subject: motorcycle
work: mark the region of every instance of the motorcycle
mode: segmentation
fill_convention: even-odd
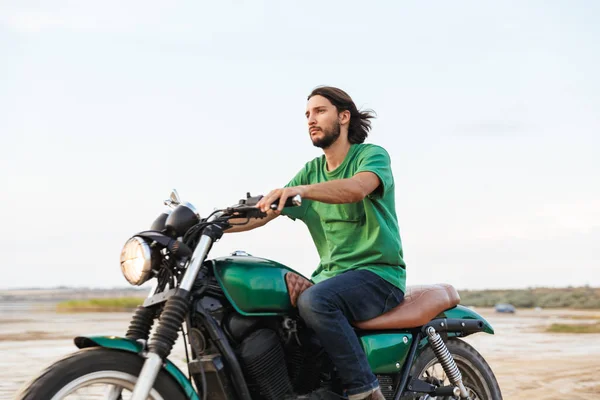
[[[145,400],[197,400],[275,400],[298,398],[322,387],[343,396],[343,388],[336,375],[336,370],[310,330],[304,325],[290,297],[299,274],[285,265],[238,251],[226,257],[206,259],[212,246],[231,225],[267,215],[255,207],[262,196],[247,196],[236,205],[215,211],[208,218],[201,218],[192,204],[182,201],[174,189],[166,203],[167,208],[153,223],[150,230],[137,233],[126,242],[121,254],[121,269],[129,284],[140,285],[154,278],[154,287],[145,300],[135,311],[124,337],[104,336],[78,336],[73,341],[79,350],[54,363],[24,387],[17,398],[59,400],[73,398],[91,398]],[[459,304],[461,298],[450,284],[409,287],[402,304],[373,320],[352,322],[385,399],[502,399],[500,388],[490,367],[475,349],[460,338],[479,332],[494,334],[492,326],[476,312]],[[187,375],[167,359],[181,331],[186,351]],[[303,200],[298,196],[286,201],[286,207],[299,206]]]

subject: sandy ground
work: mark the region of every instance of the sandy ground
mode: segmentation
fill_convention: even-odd
[[[490,310],[476,310],[491,323],[497,333],[493,336],[478,333],[466,338],[487,360],[498,379],[504,399],[534,399],[538,400],[561,399],[600,399],[600,334],[568,334],[544,333],[544,328],[553,323],[591,323],[600,318],[600,311],[593,312],[558,310],[545,310],[537,312],[533,310],[519,311],[515,314],[497,314]]]
[[[492,310],[477,310],[495,327],[496,335],[476,334],[466,339],[486,358],[497,377],[505,399],[600,399],[600,334],[549,334],[543,332],[545,326],[555,322],[568,323],[586,323],[600,317],[600,312],[591,312],[556,310],[522,310],[513,315],[496,314]],[[54,361],[75,350],[72,337],[82,334],[124,335],[131,314],[125,313],[59,314],[46,310],[0,310],[0,368],[3,378],[0,382],[0,399],[12,399],[21,386]],[[171,360],[183,369],[184,354],[182,340],[178,340]]]

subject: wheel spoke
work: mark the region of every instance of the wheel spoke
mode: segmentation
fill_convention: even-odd
[[[441,381],[443,385],[447,385],[445,384],[449,383],[449,379],[448,379],[445,371],[442,365],[438,363],[438,364],[435,365],[440,367],[438,368],[441,370],[442,376]]]
[[[121,394],[122,388],[118,386],[114,385],[107,385],[106,392],[105,390],[104,398],[107,400],[119,400],[121,396]]]

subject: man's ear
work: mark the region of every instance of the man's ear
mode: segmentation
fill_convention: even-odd
[[[340,125],[343,125],[350,122],[351,114],[349,110],[344,110],[338,114],[338,118]]]

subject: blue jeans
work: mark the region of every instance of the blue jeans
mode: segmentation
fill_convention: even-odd
[[[402,291],[376,274],[365,270],[352,270],[321,282],[304,291],[299,298],[298,307],[300,315],[304,321],[315,333],[336,368],[348,395],[360,394],[376,388],[379,384],[370,367],[363,349],[357,336],[349,321],[361,321],[370,319],[382,314],[398,305],[405,298]]]

